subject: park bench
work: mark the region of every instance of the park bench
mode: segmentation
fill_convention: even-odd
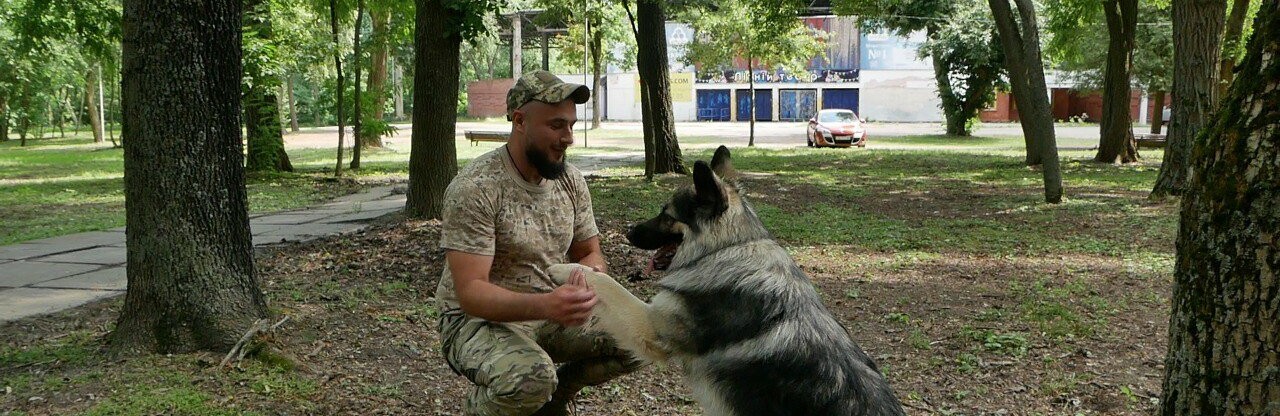
[[[479,142],[507,142],[509,137],[509,132],[497,131],[465,131],[464,134],[467,139],[470,140],[473,146],[478,145]]]
[[[1135,134],[1134,136],[1138,148],[1162,148],[1166,147],[1166,136],[1163,134]]]

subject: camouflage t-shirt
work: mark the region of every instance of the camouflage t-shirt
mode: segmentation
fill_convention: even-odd
[[[461,170],[445,191],[440,248],[494,257],[488,281],[509,290],[524,293],[542,293],[551,291],[555,286],[545,272],[550,265],[568,262],[567,253],[572,243],[596,236],[598,232],[586,183],[580,172],[571,165],[567,165],[565,174],[558,180],[544,180],[539,184],[530,184],[521,178],[508,155],[507,147],[503,146],[476,158]],[[460,310],[447,260],[436,294],[441,311],[446,313]]]

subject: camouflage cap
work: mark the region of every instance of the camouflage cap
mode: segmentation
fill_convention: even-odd
[[[549,72],[540,70],[521,76],[507,93],[507,120],[512,120],[514,111],[529,102],[534,100],[552,104],[558,103],[571,98],[575,104],[585,103],[590,97],[589,88],[584,85],[565,82]]]

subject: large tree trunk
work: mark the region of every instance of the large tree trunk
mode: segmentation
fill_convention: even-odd
[[[91,127],[95,143],[101,143],[105,141],[104,135],[102,108],[101,73],[99,65],[91,65],[86,77],[86,103],[89,115]]]
[[[1061,201],[1062,187],[1053,121],[1045,82],[1034,7],[1031,0],[1015,0],[1019,15],[1014,17],[1008,0],[988,0],[990,5],[1004,52],[1006,67],[1020,116],[1021,124],[1027,147],[1027,165],[1042,164],[1046,202],[1057,203]]]
[[[1161,402],[1162,415],[1275,415],[1280,407],[1280,288],[1280,165],[1280,77],[1280,2],[1273,0],[1263,3],[1250,45],[1217,115],[1195,139],[1191,157],[1192,173],[1182,202],[1169,333],[1169,342]]]
[[[345,115],[343,102],[344,88],[344,78],[341,61],[341,47],[339,39],[339,28],[337,14],[337,0],[330,0],[329,4],[330,8],[330,20],[334,59],[337,76],[336,101],[336,109],[338,132],[337,158],[334,172],[335,176],[340,177],[342,172],[343,162],[343,150],[345,138]]]
[[[454,139],[459,86],[459,59],[461,40],[455,30],[447,30],[449,23],[459,18],[456,10],[444,7],[441,0],[417,0],[415,39],[415,59],[413,107],[413,124],[409,179],[406,207],[407,215],[420,218],[440,218],[445,190],[457,172],[457,159]]]
[[[1161,90],[1152,92],[1152,100],[1154,103],[1152,114],[1151,127],[1150,134],[1161,134],[1163,123],[1163,112],[1165,97],[1165,91]]]
[[[292,75],[286,75],[286,94],[289,111],[289,117],[290,132],[295,133],[299,132],[299,124],[298,115],[296,107],[296,98],[294,90],[294,81]]]
[[[1151,196],[1156,198],[1182,194],[1189,169],[1188,157],[1189,149],[1195,137],[1210,117],[1216,105],[1217,65],[1220,52],[1220,37],[1225,11],[1225,2],[1213,0],[1174,0],[1172,13],[1173,37],[1174,43],[1172,101],[1172,112],[1162,165]]]
[[[278,101],[274,91],[279,81],[274,75],[258,73],[250,75],[253,82],[245,87],[244,112],[244,122],[248,145],[246,169],[250,171],[292,171],[293,167],[284,148]],[[263,43],[270,43],[273,36],[269,5],[266,0],[249,0],[244,2],[246,15],[245,24]],[[263,72],[250,69],[249,72]]]
[[[268,314],[253,261],[240,133],[241,53],[241,2],[214,2],[195,7],[185,3],[149,0],[125,0],[123,7],[123,119],[128,264],[127,268],[128,290],[117,326],[110,336],[111,347],[118,352],[183,352],[195,350],[227,351],[254,323]]]
[[[658,174],[671,172],[687,174],[688,170],[684,165],[674,127],[671,99],[668,58],[665,30],[665,14],[661,0],[639,0],[637,6],[637,17],[638,29],[637,44],[638,48],[637,65],[642,86],[646,91],[647,96],[642,96],[642,100],[648,100],[650,109],[643,121],[647,138],[652,137],[654,162],[653,171]]]
[[[1105,163],[1130,163],[1138,161],[1137,145],[1132,132],[1132,120],[1130,116],[1131,90],[1130,80],[1137,18],[1137,0],[1104,0],[1103,5],[1109,39],[1104,76],[1103,105],[1102,117],[1100,125],[1100,142],[1095,161]]]
[[[1222,41],[1223,48],[1230,53],[1221,55],[1219,68],[1218,97],[1224,97],[1228,87],[1232,81],[1236,58],[1235,52],[1242,36],[1244,24],[1249,6],[1250,0],[1233,0],[1231,12],[1226,22],[1225,30]]]
[[[360,35],[364,11],[364,0],[357,0],[357,13],[353,31],[353,81],[354,85],[353,102],[353,154],[349,169],[356,170],[360,168],[363,143],[363,123],[364,115],[362,108],[363,96],[361,92],[361,72],[362,64]]]
[[[396,61],[392,59],[391,64],[393,76],[392,83],[393,83],[394,115],[394,119],[399,120],[404,120],[404,109],[403,92],[404,88],[403,83],[403,70],[401,65]]]
[[[381,121],[384,116],[386,100],[386,82],[388,75],[387,63],[389,56],[389,48],[386,31],[390,23],[390,12],[377,8],[370,10],[373,43],[372,45],[370,70],[368,75],[367,90],[366,94],[371,95],[371,107],[368,111],[372,120]],[[375,135],[361,136],[361,146],[383,148],[381,136]]]

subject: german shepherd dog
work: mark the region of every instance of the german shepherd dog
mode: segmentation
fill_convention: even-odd
[[[700,160],[694,166],[693,185],[678,191],[657,216],[632,228],[627,237],[634,247],[658,251],[651,266],[668,270],[651,302],[645,304],[608,276],[577,265],[553,265],[549,273],[562,284],[576,270],[582,270],[599,298],[588,329],[609,333],[621,347],[650,362],[679,364],[698,403],[708,415],[904,415],[899,401],[872,359],[850,338],[850,334],[823,305],[811,281],[767,231],[749,204],[740,196],[727,147],[718,148],[710,165]]]

